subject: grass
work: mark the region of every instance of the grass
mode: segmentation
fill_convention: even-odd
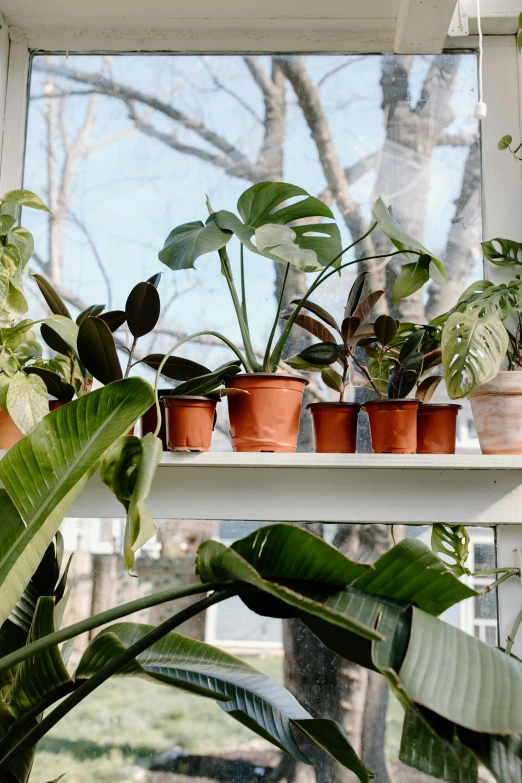
[[[70,770],[63,783],[126,783],[134,778],[125,773],[125,769],[149,761],[163,751],[177,747],[196,753],[246,742],[258,736],[223,713],[213,700],[203,698],[168,687],[133,678],[126,678],[107,682],[87,698],[43,739],[39,745],[30,783],[48,783],[60,775]],[[282,683],[282,659],[268,658],[244,658],[254,667]]]

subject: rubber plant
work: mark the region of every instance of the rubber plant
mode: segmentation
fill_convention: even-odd
[[[211,646],[175,633],[177,625],[216,603],[237,595],[253,611],[263,616],[299,618],[332,652],[381,674],[406,710],[400,754],[404,763],[449,783],[478,781],[478,763],[484,765],[497,780],[507,783],[517,780],[522,754],[522,718],[518,706],[522,691],[522,663],[505,651],[488,645],[437,618],[442,612],[459,602],[479,595],[456,577],[455,565],[465,559],[465,547],[457,546],[454,565],[449,569],[425,544],[411,537],[403,540],[371,565],[355,562],[301,527],[279,524],[264,527],[227,547],[213,540],[199,547],[196,564],[199,583],[149,595],[55,631],[52,625],[56,595],[56,569],[44,595],[31,589],[34,608],[22,634],[16,620],[20,608],[14,605],[0,632],[0,672],[5,684],[0,726],[0,778],[20,783],[27,781],[35,745],[59,720],[110,677],[136,676],[213,699],[225,712],[300,761],[308,763],[293,731],[297,729],[366,783],[374,775],[355,752],[342,728],[332,720],[312,717],[285,689],[243,662]],[[136,611],[197,593],[207,596],[155,626],[118,621]],[[69,673],[62,657],[79,634],[105,626],[89,644],[73,674]],[[12,511],[2,541],[21,523],[10,505]],[[517,569],[497,569],[503,575],[486,590],[521,572]],[[42,718],[36,716],[53,705],[57,705]],[[469,682],[474,682],[474,698],[470,698]],[[53,660],[52,677],[47,663]]]

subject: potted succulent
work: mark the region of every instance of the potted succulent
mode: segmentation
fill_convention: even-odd
[[[281,182],[261,182],[247,189],[238,200],[238,216],[226,210],[215,212],[207,200],[209,216],[206,222],[196,221],[179,226],[171,231],[158,258],[174,271],[192,268],[201,255],[218,250],[222,272],[226,280],[237,317],[243,343],[243,353],[220,333],[212,332],[232,348],[240,359],[245,372],[225,381],[227,387],[249,391],[249,396],[239,395],[229,398],[229,408],[232,443],[235,451],[295,451],[305,379],[283,372],[282,355],[291,329],[309,297],[318,286],[345,267],[371,258],[341,262],[342,255],[355,246],[379,226],[397,248],[394,252],[374,257],[383,258],[403,253],[414,260],[403,267],[397,279],[395,293],[400,298],[417,291],[429,278],[445,280],[444,266],[397,223],[380,198],[374,206],[375,221],[367,233],[342,250],[339,230],[329,207],[299,187]],[[254,254],[284,264],[285,272],[278,307],[264,355],[260,358],[255,354],[249,329],[245,285],[244,248]],[[276,340],[286,281],[290,265],[306,272],[318,272],[317,277],[291,314]],[[237,290],[226,246],[234,236],[240,241],[240,294]],[[289,205],[288,199],[302,199]]]
[[[464,291],[453,310],[445,314],[441,345],[444,374],[449,396],[453,399],[469,396],[482,452],[488,454],[522,454],[522,448],[522,278],[517,274],[508,284],[495,285],[486,279],[475,282]],[[494,264],[506,267],[521,265],[522,244],[513,241],[499,238],[482,244],[486,259]]]
[[[341,326],[330,313],[317,304],[308,299],[302,307],[318,318],[302,312],[297,315],[295,324],[319,339],[319,343],[313,344],[294,356],[285,359],[285,364],[299,371],[320,373],[324,383],[339,394],[338,401],[315,402],[307,406],[312,416],[315,452],[320,453],[356,453],[357,424],[360,407],[358,403],[345,400],[346,389],[353,381],[353,369],[357,366],[370,379],[365,366],[358,361],[355,351],[360,341],[374,337],[373,324],[367,324],[373,308],[385,291],[380,290],[372,293],[361,299],[367,273],[363,272],[357,277],[349,292]],[[283,320],[288,320],[291,315],[285,315]],[[293,304],[298,304],[301,300],[294,300]]]

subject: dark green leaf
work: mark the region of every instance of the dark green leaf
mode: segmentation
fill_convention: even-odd
[[[476,757],[494,776],[496,780],[505,783],[522,783],[522,735],[503,735],[481,734],[457,727],[458,736],[462,743],[471,750]]]
[[[125,309],[127,316],[127,325],[132,335],[136,338],[141,337],[151,332],[154,328],[159,320],[161,304],[159,295],[156,288],[152,283],[146,282],[142,282],[135,286],[130,293],[126,303]]]
[[[399,356],[399,361],[402,362],[408,357],[413,354],[417,352],[425,336],[425,330],[418,330],[411,335],[404,343],[400,351]]]
[[[45,368],[34,366],[29,366],[24,368],[25,374],[35,374],[42,378],[46,386],[48,394],[61,401],[68,402],[74,397],[75,390],[71,384],[64,382],[59,374]]]
[[[200,376],[211,374],[212,370],[202,365],[182,357],[170,356],[167,360],[162,371],[162,375],[171,379],[182,381],[191,380]],[[149,354],[141,361],[152,369],[157,370],[164,358],[164,354]]]
[[[127,312],[119,310],[115,310],[100,314],[99,318],[105,322],[109,328],[111,332],[115,332],[124,324],[127,319]]]
[[[324,321],[328,325],[340,333],[339,327],[335,319],[322,307],[308,300],[303,301],[303,298],[296,298],[291,301],[291,304],[296,304],[303,303],[302,305],[303,309],[306,309],[313,313]]]
[[[218,388],[225,378],[241,373],[241,365],[238,359],[230,362],[213,372],[190,379],[177,386],[173,391],[176,396],[185,395],[190,395],[203,396],[208,394]]]
[[[415,397],[423,403],[428,403],[431,399],[441,381],[443,380],[442,376],[428,376],[421,381],[418,385]]]
[[[175,271],[183,269],[194,268],[194,263],[200,256],[223,248],[229,241],[232,236],[232,232],[221,230],[213,220],[204,225],[201,221],[195,221],[175,228],[166,239],[164,247],[158,255],[160,261]]]
[[[322,366],[326,367],[337,361],[342,346],[338,345],[334,342],[321,342],[305,348],[299,355],[303,360],[313,365]]]
[[[76,319],[76,323],[79,327],[87,317],[92,316],[96,317],[101,315],[105,309],[105,305],[90,305],[81,312]]]
[[[71,319],[70,313],[67,307],[61,298],[49,282],[42,276],[38,274],[34,274],[33,276],[42,294],[52,313]]]
[[[334,343],[335,345],[335,337],[321,322],[301,312],[295,318],[294,323],[323,342]],[[290,314],[282,316],[282,320],[287,320],[290,318]]]
[[[364,286],[367,274],[367,272],[361,272],[356,278],[350,290],[344,312],[344,318],[352,316],[357,308]]]
[[[496,238],[489,241],[481,243],[485,258],[492,263],[499,266],[515,266],[522,265],[522,243],[507,239],[500,238]]]
[[[113,336],[107,324],[99,318],[90,316],[81,324],[78,335],[78,351],[81,362],[92,376],[105,385],[117,380],[122,379],[123,375]]]
[[[152,284],[153,285],[157,288],[161,279],[162,275],[162,271],[152,276],[147,280],[147,282]]]
[[[361,320],[359,316],[354,315],[343,319],[341,330],[342,336],[345,344],[352,340],[357,333],[360,335],[359,329],[361,325]],[[373,327],[371,331],[373,332]],[[357,338],[360,339],[360,336]]]
[[[58,353],[68,356],[77,354],[78,327],[75,322],[63,315],[51,315],[41,325],[41,333],[42,337],[49,347]]]
[[[419,352],[410,354],[401,362],[395,366],[390,376],[387,393],[390,399],[405,399],[416,385],[422,371],[423,361],[423,354]]]
[[[374,324],[374,332],[380,344],[384,347],[390,345],[397,333],[397,325],[395,320],[392,316],[383,314],[377,318]]]
[[[341,394],[344,389],[344,384],[341,376],[331,367],[328,367],[321,370],[321,377],[326,386]]]
[[[20,756],[17,756],[10,765],[9,770],[2,783],[27,783],[32,769],[36,748],[34,747]],[[6,703],[0,700],[0,739],[4,739],[8,731],[14,724],[16,719]],[[37,724],[35,720],[29,727],[30,728]]]

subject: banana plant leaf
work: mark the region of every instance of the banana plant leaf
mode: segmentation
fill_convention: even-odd
[[[67,511],[96,469],[100,459],[115,439],[126,433],[135,422],[153,403],[154,395],[150,386],[140,379],[132,378],[117,382],[87,395],[56,410],[44,418],[31,434],[15,445],[0,461],[0,478],[25,525],[0,560],[0,624],[5,621],[21,597]]]
[[[499,735],[479,734],[457,727],[457,734],[462,743],[471,750],[479,762],[491,772],[496,780],[505,783],[522,783],[522,735]]]
[[[358,757],[341,727],[333,721],[313,718],[286,689],[242,661],[216,648],[171,632],[141,655],[128,667],[122,670],[121,675],[147,677],[178,688],[217,700],[219,706],[234,718],[300,761],[309,763],[294,738],[291,725],[297,726],[330,755],[355,773],[361,782],[366,783],[372,776]],[[75,674],[76,679],[88,678],[97,672],[111,659],[151,630],[152,626],[122,623],[101,632],[87,648]]]
[[[146,503],[151,490],[157,466],[163,455],[162,441],[149,432],[141,439],[134,436],[121,437],[111,446],[103,461],[100,471],[101,480],[108,486],[125,508],[127,515],[123,549],[124,560],[128,571],[132,569],[135,559],[135,552],[154,536],[157,529]]]
[[[10,768],[4,778],[3,783],[27,783],[32,769],[36,748],[34,747],[16,758],[10,766]],[[4,739],[10,729],[17,720],[5,702],[0,699],[0,740]],[[37,722],[33,721],[28,728],[32,728]]]

